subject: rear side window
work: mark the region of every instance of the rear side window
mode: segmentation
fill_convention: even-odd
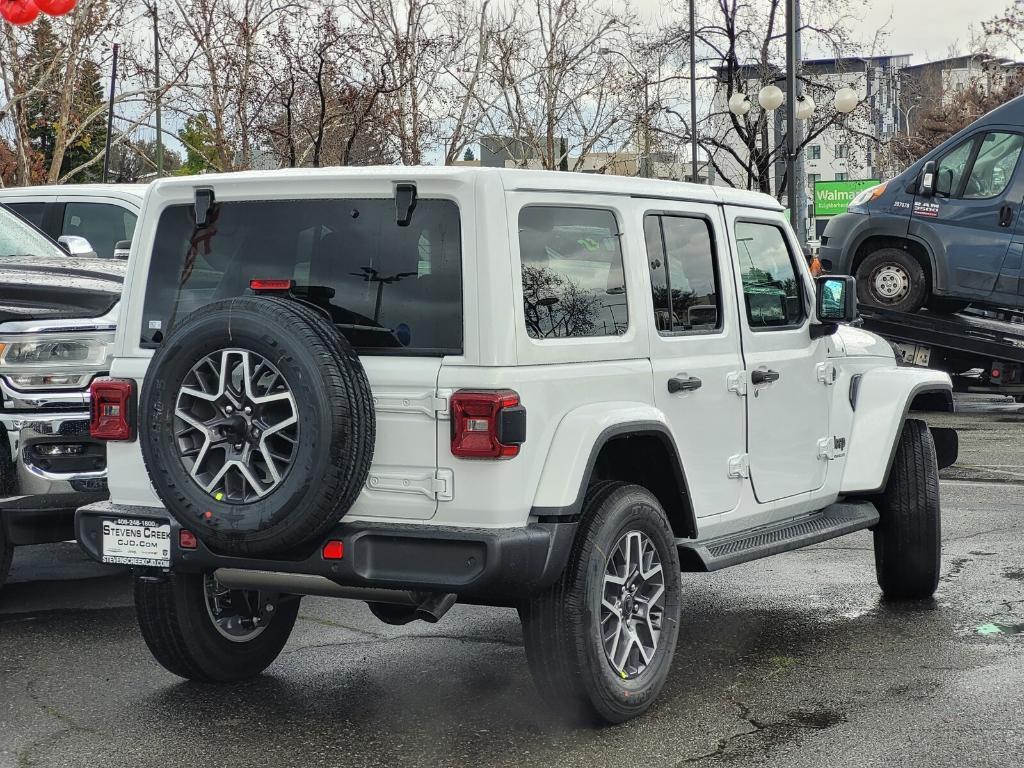
[[[100,258],[113,258],[114,245],[119,241],[132,239],[137,219],[135,214],[117,205],[102,203],[70,202],[65,205],[61,234],[83,237],[89,241],[93,249]]]
[[[536,339],[612,336],[623,334],[629,326],[622,255],[617,220],[609,210],[545,206],[530,206],[522,209],[519,219],[519,234],[526,329],[529,336]]]
[[[337,199],[225,202],[215,204],[209,226],[196,229],[192,204],[168,207],[160,216],[148,279],[141,342],[145,348],[158,345],[175,323],[209,302],[248,294],[251,279],[292,279],[296,296],[325,310],[357,350],[379,354],[461,354],[463,341],[460,215],[454,201],[419,199],[410,226],[397,227],[393,199]]]
[[[646,215],[644,223],[651,279],[655,321],[659,333],[663,335],[714,330],[720,327],[720,297],[715,262],[713,241],[709,223],[704,219],[674,215]]]
[[[798,325],[803,319],[804,313],[799,280],[783,231],[777,226],[770,224],[740,221],[735,224],[735,239],[749,327],[753,329],[776,328]]]

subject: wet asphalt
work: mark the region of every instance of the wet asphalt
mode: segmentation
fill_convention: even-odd
[[[0,766],[374,766],[884,766],[1018,766],[1024,757],[1024,407],[971,397],[960,414],[934,419],[961,429],[961,462],[943,473],[944,546],[942,583],[934,601],[900,606],[881,601],[874,577],[870,535],[863,533],[711,575],[685,575],[683,623],[671,676],[653,711],[635,722],[603,729],[569,727],[547,715],[532,689],[515,611],[457,606],[437,625],[386,626],[376,621],[362,604],[306,597],[294,635],[280,658],[260,679],[219,688],[183,682],[154,664],[135,625],[128,573],[95,566],[70,543],[17,551],[11,582],[0,594]]]

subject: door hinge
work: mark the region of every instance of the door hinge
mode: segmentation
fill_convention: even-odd
[[[728,477],[733,478],[749,478],[749,463],[748,454],[739,454],[730,457],[728,461]]]
[[[837,378],[837,370],[835,364],[830,362],[817,363],[816,370],[817,380],[827,386],[833,385]]]
[[[831,461],[846,455],[846,437],[831,436],[819,439],[818,444],[818,459]]]
[[[746,396],[747,392],[747,381],[744,372],[731,372],[727,374],[727,387],[728,391],[733,392],[741,397]]]
[[[439,469],[431,475],[391,472],[371,472],[367,478],[366,485],[370,491],[416,494],[440,501],[451,501],[454,497],[454,474],[452,469]]]
[[[449,400],[450,390],[444,390],[437,393],[429,392],[415,394],[401,393],[376,393],[373,397],[373,404],[377,412],[411,413],[421,413],[432,418],[445,419],[449,417]]]

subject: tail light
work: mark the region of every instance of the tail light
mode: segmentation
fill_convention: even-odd
[[[452,425],[451,451],[454,456],[465,458],[486,459],[496,459],[511,458],[517,455],[526,438],[526,410],[520,403],[519,395],[511,390],[498,390],[480,391],[460,390],[453,395],[450,402]]]
[[[93,438],[110,441],[133,441],[136,437],[136,420],[135,381],[128,379],[99,378],[94,380],[90,388],[91,401],[90,406],[90,434]]]

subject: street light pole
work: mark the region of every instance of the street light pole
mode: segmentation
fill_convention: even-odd
[[[109,175],[110,157],[111,148],[113,115],[117,74],[117,67],[119,46],[116,42],[113,46],[113,54],[108,111],[107,128],[102,175],[102,182],[107,184]]]
[[[164,162],[163,153],[162,127],[160,61],[160,45],[157,4],[155,1],[152,6],[153,26],[154,61],[155,109],[156,147],[156,175],[159,179],[163,174]]]
[[[798,227],[797,194],[797,186],[795,182],[796,152],[797,148],[796,135],[797,74],[797,0],[786,0],[786,78],[787,82],[785,147],[786,159],[787,195],[791,223],[795,231]]]
[[[696,63],[695,44],[696,40],[695,29],[695,0],[689,0],[690,46],[690,106],[691,128],[691,174],[693,183],[698,183],[698,149],[697,126],[696,88],[696,74],[695,69]]]

